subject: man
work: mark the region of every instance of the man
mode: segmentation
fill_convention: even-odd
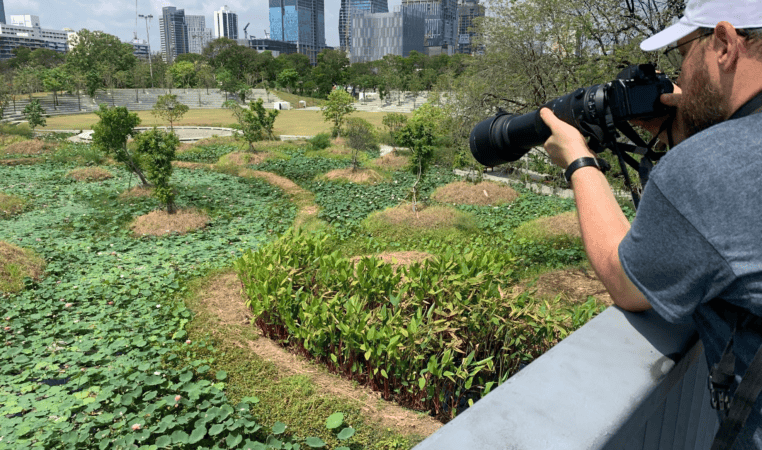
[[[693,320],[704,344],[709,368],[727,367],[730,399],[762,343],[762,327],[756,318],[762,316],[762,0],[689,0],[681,21],[644,41],[640,47],[647,52],[673,44],[670,53],[681,56],[681,71],[674,94],[663,95],[661,101],[677,108],[671,130],[675,145],[652,171],[632,227],[621,211],[603,174],[589,158],[594,157],[580,133],[544,107],[540,114],[553,133],[544,146],[555,163],[566,169],[576,200],[583,240],[591,264],[617,305],[628,311],[641,311],[653,307],[662,317],[673,322]],[[735,424],[740,434],[729,433],[733,426],[722,427],[714,448],[762,449],[762,398],[754,394],[748,419]],[[645,125],[649,131],[658,130],[663,119]],[[743,402],[734,400],[730,405],[731,415],[740,408]],[[726,411],[719,411],[720,420],[725,420]],[[745,382],[743,393],[753,382]]]

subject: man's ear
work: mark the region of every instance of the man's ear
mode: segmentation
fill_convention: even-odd
[[[741,52],[742,40],[732,25],[725,21],[721,21],[715,26],[714,35],[716,41],[714,49],[718,58],[718,64],[721,69],[726,72],[731,72],[736,69],[737,62]]]

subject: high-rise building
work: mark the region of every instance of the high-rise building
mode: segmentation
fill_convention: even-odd
[[[214,11],[214,30],[216,38],[224,37],[229,38],[234,40],[238,39],[238,27],[237,14],[228,9],[227,4],[218,11]]]
[[[200,15],[186,15],[185,17],[188,33],[189,53],[201,54],[204,48],[212,39],[212,30],[205,27],[205,17]]]
[[[485,7],[479,4],[478,0],[460,0],[458,6],[458,41],[457,52],[465,54],[474,54],[479,51],[474,44],[473,39],[476,34],[474,27],[474,19],[485,16]]]
[[[169,6],[162,8],[162,15],[159,19],[160,35],[161,40],[162,58],[167,63],[173,63],[177,56],[189,52],[189,46],[188,29],[185,20],[185,15],[184,10]]]
[[[64,30],[57,30],[41,28],[38,16],[23,15],[18,16],[11,16],[11,21],[17,24],[0,24],[0,60],[6,60],[14,57],[13,50],[18,47],[25,47],[33,50],[35,49],[44,48],[63,53],[67,52],[68,48],[68,33]],[[25,26],[26,22],[33,26]]]
[[[426,53],[432,55],[441,53],[446,51],[449,55],[453,53],[457,42],[456,32],[457,12],[457,0],[402,0],[403,9],[408,8],[418,10],[424,12],[426,16],[426,28],[425,41]]]
[[[355,13],[350,17],[351,35],[350,63],[375,61],[381,59],[387,54],[391,54],[406,57],[414,50],[420,53],[424,53],[425,15],[422,10],[402,8],[398,6],[393,12],[379,13]]]
[[[325,31],[324,0],[269,0],[270,39],[275,40],[296,43],[298,53],[304,54],[309,57],[311,64],[316,64],[317,54],[325,48]]]
[[[3,0],[0,0],[0,23],[5,24],[6,24],[5,13],[4,8],[4,4]]]
[[[351,18],[354,14],[365,13],[385,13],[389,12],[387,0],[342,0],[341,3],[339,19],[339,48],[345,51],[350,51],[351,37]]]

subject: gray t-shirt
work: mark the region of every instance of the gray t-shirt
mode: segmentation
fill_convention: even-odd
[[[726,301],[762,317],[762,112],[716,125],[688,139],[670,151],[655,167],[647,184],[631,229],[619,246],[619,257],[624,270],[630,279],[646,297],[657,313],[672,322],[694,321],[706,350],[707,361],[710,366],[718,361],[729,339],[734,325],[726,313]],[[734,341],[737,383],[762,342],[762,330],[741,329],[736,335]],[[762,450],[762,397],[759,397],[735,448]]]

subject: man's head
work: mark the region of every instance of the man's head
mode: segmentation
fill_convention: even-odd
[[[683,93],[677,106],[677,118],[674,131],[678,137],[687,137],[727,119],[742,105],[762,90],[762,0],[689,0],[683,17],[675,24],[641,43],[641,49],[649,51],[668,46],[667,52],[673,62],[677,61],[681,71],[677,82]]]

